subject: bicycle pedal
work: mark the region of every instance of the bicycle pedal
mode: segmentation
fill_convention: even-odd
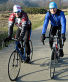
[[[22,58],[21,61],[23,64],[25,62]]]

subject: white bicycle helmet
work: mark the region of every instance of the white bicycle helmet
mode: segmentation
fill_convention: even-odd
[[[13,7],[13,11],[14,13],[21,12],[21,6],[17,5],[14,5]]]

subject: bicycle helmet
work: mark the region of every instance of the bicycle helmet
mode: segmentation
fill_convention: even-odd
[[[13,8],[13,12],[16,13],[21,12],[21,7],[18,5],[14,5]]]
[[[50,2],[49,5],[49,9],[53,8],[57,8],[57,4],[54,2]]]

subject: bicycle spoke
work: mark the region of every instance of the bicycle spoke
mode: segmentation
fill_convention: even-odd
[[[51,61],[50,66],[50,76],[52,80],[54,78],[55,68],[55,62],[53,61]]]
[[[21,63],[20,57],[15,50],[11,55],[9,59],[8,68],[8,73],[10,80],[15,80],[18,76],[20,71]]]
[[[52,52],[50,64],[50,76],[52,80],[54,77],[55,71],[56,61],[55,63],[56,58],[55,60],[56,57],[54,49]]]

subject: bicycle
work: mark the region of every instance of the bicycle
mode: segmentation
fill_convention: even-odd
[[[9,78],[11,81],[15,81],[17,79],[20,72],[21,65],[21,61],[23,63],[24,62],[25,63],[26,58],[27,58],[25,46],[25,42],[23,42],[23,43],[19,41],[16,39],[12,38],[13,41],[15,41],[15,48],[13,52],[11,54],[9,58],[8,65],[8,74]],[[33,52],[33,47],[31,39],[29,42],[30,46],[30,60],[32,60]],[[22,51],[20,47],[24,47],[22,49]],[[21,44],[21,46],[19,45],[17,44]]]
[[[55,75],[55,69],[58,62],[60,58],[59,53],[60,48],[60,44],[59,40],[60,42],[58,35],[56,34],[53,38],[53,42],[52,51],[50,59],[50,78],[53,79]],[[62,43],[63,46],[63,39],[61,39]],[[50,37],[46,37],[44,38],[48,38]],[[44,45],[44,42],[43,43]]]

